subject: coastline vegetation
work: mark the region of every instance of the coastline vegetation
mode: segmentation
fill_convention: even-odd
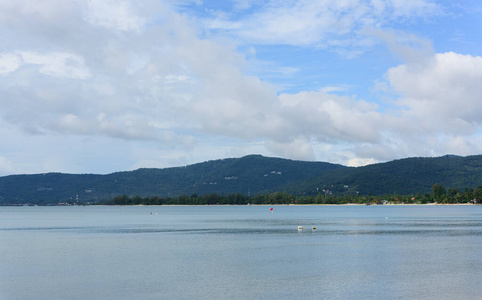
[[[115,198],[97,203],[103,205],[249,205],[247,204],[259,205],[282,204],[282,205],[307,204],[364,204],[368,205],[375,204],[427,204],[431,203],[444,204],[463,204],[467,203],[476,204],[482,204],[482,185],[474,189],[467,188],[463,191],[456,189],[446,189],[438,183],[433,185],[432,189],[432,193],[424,194],[399,195],[395,194],[389,195],[336,195],[321,193],[314,195],[294,195],[284,192],[277,192],[266,194],[261,194],[250,196],[239,194],[220,195],[213,193],[203,195],[193,194],[189,196],[183,195],[176,197],[158,197],[160,196],[146,197],[136,196],[130,197],[126,195],[115,197]]]

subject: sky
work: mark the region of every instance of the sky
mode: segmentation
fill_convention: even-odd
[[[52,172],[105,174],[142,168],[162,168],[187,165],[204,161],[255,154],[299,160],[331,162],[351,166],[359,166],[409,157],[430,157],[451,154],[464,156],[482,154],[482,2],[475,0],[206,0],[149,0],[137,1],[115,0],[0,0],[0,176]]]

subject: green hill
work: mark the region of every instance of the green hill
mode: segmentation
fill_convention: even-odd
[[[126,172],[121,172],[104,175],[83,174],[81,175],[54,173],[31,175],[16,175],[0,177],[0,203],[32,203],[43,204],[76,201],[77,195],[80,202],[89,202],[110,199],[120,195],[134,196],[138,195],[143,197],[152,196],[172,197],[184,195],[217,193],[221,195],[227,195],[233,193],[240,193],[244,195],[260,193],[265,190],[274,189],[290,183],[310,178],[327,170],[347,167],[323,162],[312,162],[298,161],[276,158],[269,158],[258,155],[250,155],[243,157],[210,161],[182,167],[159,169],[142,169]]]
[[[466,188],[475,188],[482,184],[482,155],[464,157],[449,155],[443,157],[431,158],[407,158],[384,163],[375,164],[362,167],[331,170],[322,173],[310,179],[288,185],[278,190],[286,191],[296,194],[305,193],[312,194],[322,190],[329,191],[335,194],[349,194],[354,195],[358,192],[363,195],[402,194],[431,193],[432,185],[438,182],[447,189],[451,188],[462,190]]]
[[[15,175],[0,177],[0,204],[15,203],[56,204],[60,202],[74,202],[78,196],[79,202],[94,202],[113,198],[122,195],[148,197],[156,196],[165,197],[176,197],[182,195],[204,195],[214,193],[221,195],[237,194],[250,195],[283,191],[298,195],[323,193],[338,195],[366,195],[431,193],[433,184],[438,183],[448,189],[456,189],[475,188],[482,185],[482,155],[465,157],[449,156],[434,158],[408,158],[356,168],[322,162],[308,162],[266,157],[258,155],[250,155],[240,158],[234,158],[210,161],[182,167],[159,169],[141,169],[133,171],[112,173],[107,175],[50,173],[31,175]]]

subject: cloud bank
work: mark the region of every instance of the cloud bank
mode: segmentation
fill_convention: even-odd
[[[248,12],[234,16],[215,11],[198,18],[188,13],[188,8],[203,5],[195,1],[51,1],[0,1],[0,36],[9,43],[0,52],[0,118],[2,145],[0,152],[0,174],[45,172],[50,171],[104,173],[140,167],[165,167],[236,155],[256,153],[306,160],[319,160],[356,165],[410,156],[442,155],[448,153],[465,155],[480,153],[482,146],[480,135],[482,108],[480,103],[482,72],[482,57],[449,52],[436,54],[426,39],[400,33],[398,40],[392,38],[396,32],[386,27],[399,22],[440,14],[443,9],[433,1],[263,1],[233,1],[233,12]],[[246,45],[287,45],[349,53],[362,53],[380,43],[387,43],[389,49],[402,49],[404,62],[386,69],[377,86],[384,100],[374,101],[321,86],[316,91],[280,92],[276,84],[246,72],[253,63],[263,65],[263,61],[249,58],[257,53],[252,47],[248,55],[238,49]]]

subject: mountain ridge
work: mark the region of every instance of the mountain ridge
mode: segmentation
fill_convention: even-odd
[[[182,195],[217,193],[222,194],[239,193],[244,194],[251,193],[256,194],[268,189],[279,187],[289,183],[312,177],[327,169],[340,168],[345,168],[345,166],[323,162],[308,162],[268,157],[257,155],[249,155],[239,158],[228,158],[203,162],[185,166],[159,169],[155,168],[143,168],[131,171],[114,172],[106,175],[49,173],[28,175],[13,175],[0,177],[0,203],[25,203],[73,202],[77,197],[83,201],[99,201],[122,195],[135,196],[164,196],[172,197]]]
[[[331,170],[302,182],[296,183],[283,187],[281,191],[287,191],[293,193],[299,193],[304,190],[313,190],[320,186],[333,186],[336,193],[357,194],[355,193],[376,195],[397,193],[402,194],[431,193],[432,184],[439,183],[446,187],[455,189],[474,188],[482,184],[482,155],[463,156],[446,155],[439,157],[412,157],[399,159],[388,162],[372,164],[361,167],[353,167],[342,170],[344,171]]]
[[[207,161],[185,166],[165,168],[142,168],[131,171],[121,171],[103,175],[93,174],[81,174],[47,173],[27,175],[12,175],[0,177],[0,204],[11,203],[30,203],[41,204],[65,202],[95,202],[113,198],[122,195],[148,197],[156,196],[167,197],[176,197],[182,195],[204,194],[216,193],[222,195],[234,194],[253,195],[261,193],[286,192],[293,194],[305,194],[332,193],[341,195],[370,194],[374,195],[399,193],[404,194],[430,193],[433,184],[439,183],[446,187],[455,189],[474,188],[482,184],[482,155],[466,156],[447,155],[439,157],[411,157],[359,167],[351,167],[325,162],[309,162],[254,155],[249,155],[239,158],[228,158]]]

